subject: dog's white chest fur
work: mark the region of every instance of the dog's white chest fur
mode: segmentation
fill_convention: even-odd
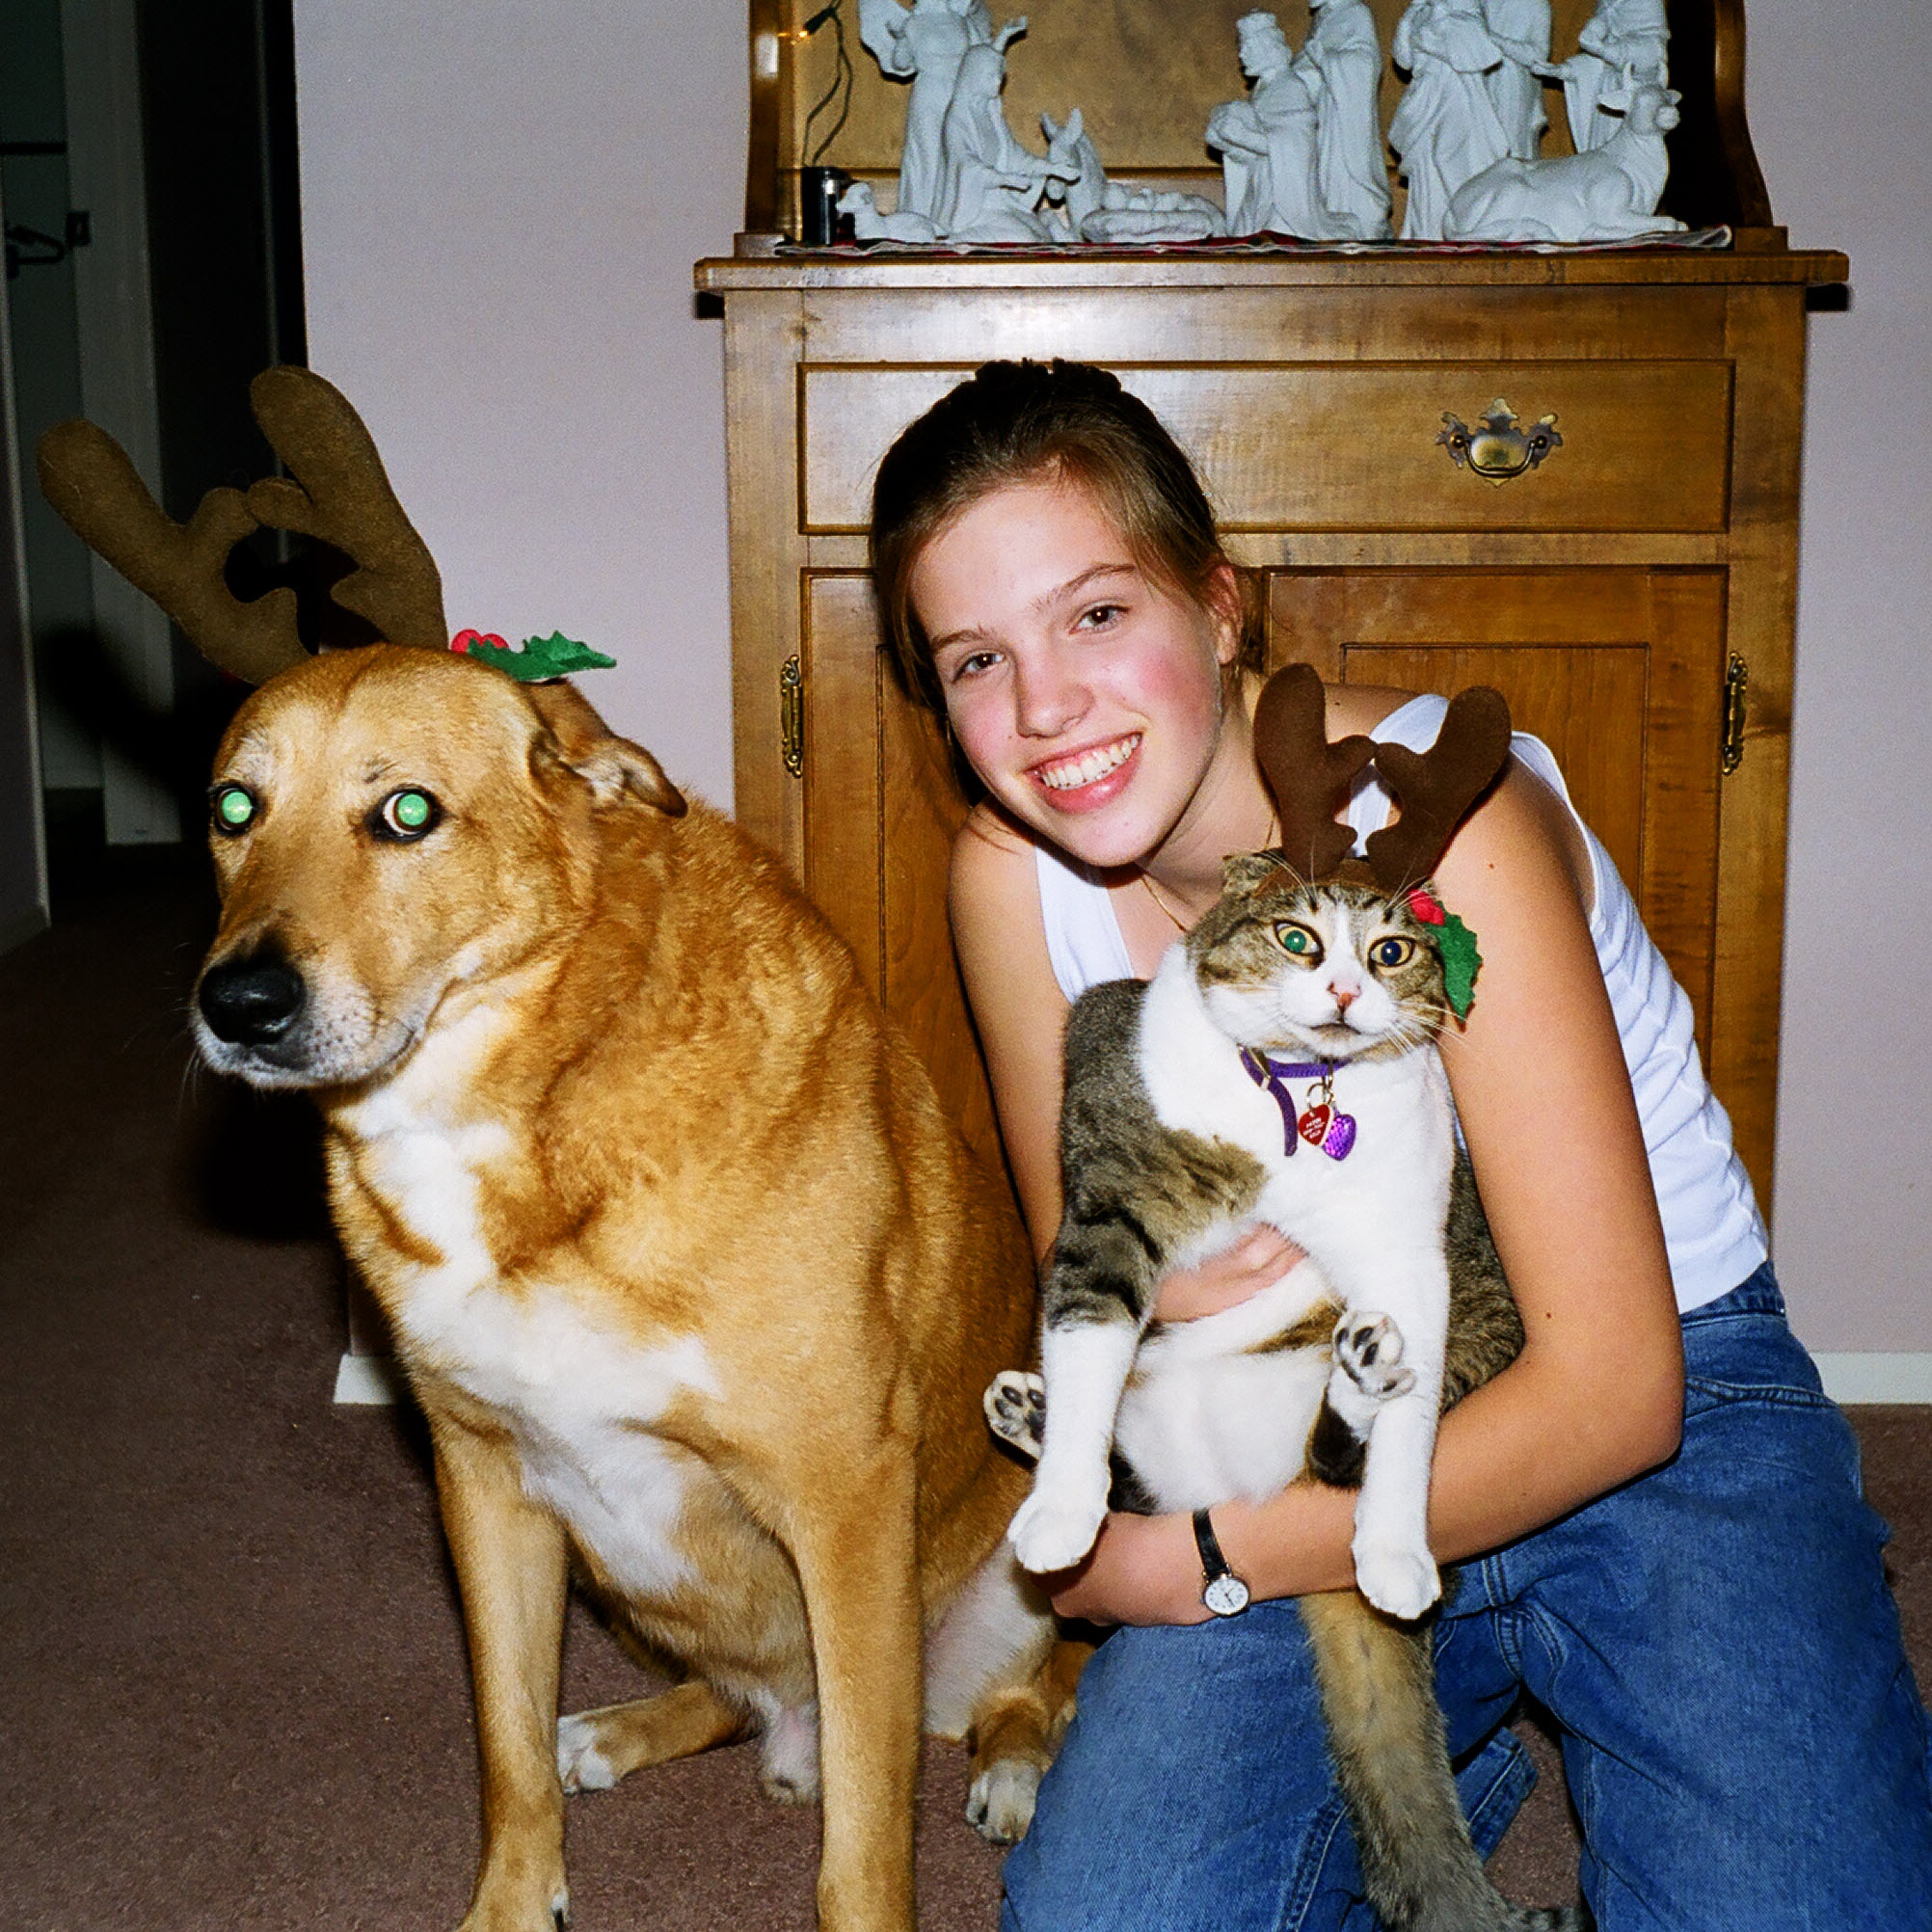
[[[432,1098],[452,1046],[432,1038],[425,1049],[444,1065],[412,1063],[398,1079],[357,1106],[349,1123],[361,1140],[357,1172],[412,1238],[442,1258],[405,1273],[390,1309],[407,1354],[497,1414],[518,1441],[526,1492],[559,1516],[619,1587],[644,1600],[658,1597],[689,1573],[673,1535],[697,1463],[651,1431],[680,1394],[719,1395],[717,1373],[697,1337],[645,1347],[591,1315],[567,1282],[505,1281],[490,1249],[479,1210],[481,1170],[514,1152],[513,1136],[500,1122],[450,1122]]]

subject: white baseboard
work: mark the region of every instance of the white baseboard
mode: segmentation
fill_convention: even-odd
[[[1839,1353],[1812,1353],[1827,1394],[1841,1405],[1881,1404],[1932,1404],[1932,1352]]]
[[[399,1369],[392,1356],[345,1354],[339,1360],[333,1400],[336,1406],[392,1406],[403,1398],[404,1386]]]

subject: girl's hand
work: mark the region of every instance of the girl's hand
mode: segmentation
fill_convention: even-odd
[[[1163,1323],[1186,1322],[1234,1306],[1282,1277],[1305,1256],[1303,1251],[1271,1226],[1256,1226],[1235,1244],[1192,1268],[1168,1275],[1160,1284],[1153,1313]]]
[[[1100,1624],[1188,1624],[1206,1621],[1211,1614],[1200,1599],[1204,1577],[1190,1517],[1185,1515],[1151,1516],[1109,1514],[1091,1553],[1076,1568],[1044,1580],[1057,1614]]]

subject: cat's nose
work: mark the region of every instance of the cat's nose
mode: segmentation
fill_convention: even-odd
[[[1353,986],[1338,985],[1330,989],[1339,1014],[1345,1014],[1350,1006],[1358,995],[1360,989]]]

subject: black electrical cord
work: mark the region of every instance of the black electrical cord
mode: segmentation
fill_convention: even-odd
[[[807,114],[801,143],[810,143],[813,124],[844,89],[844,95],[836,121],[808,157],[807,166],[818,166],[848,118],[854,76],[854,69],[847,51],[840,0],[831,0],[804,23],[803,32],[808,38],[829,22],[835,31],[836,58],[833,80],[824,94]]]

